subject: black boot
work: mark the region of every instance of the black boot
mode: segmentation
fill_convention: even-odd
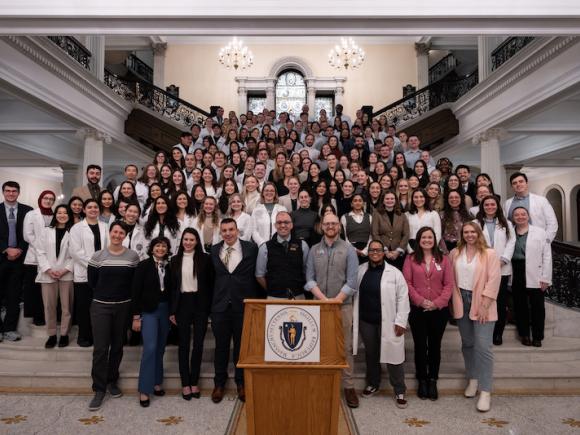
[[[418,382],[418,386],[417,395],[420,399],[425,400],[429,397],[428,385],[427,381],[423,379],[419,379]]]
[[[434,401],[438,399],[437,379],[430,379],[428,385],[428,396],[430,400]]]

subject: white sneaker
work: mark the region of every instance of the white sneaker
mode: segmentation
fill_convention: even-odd
[[[490,410],[491,406],[491,392],[481,391],[480,394],[476,407],[478,411],[483,412],[487,412]]]
[[[468,398],[472,398],[476,396],[478,387],[478,380],[476,379],[469,379],[468,384],[464,392],[464,396]]]

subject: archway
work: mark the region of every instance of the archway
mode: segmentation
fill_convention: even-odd
[[[564,193],[562,188],[557,185],[553,185],[548,188],[546,195],[547,200],[551,205],[555,212],[558,223],[558,230],[555,239],[560,241],[564,240],[563,236],[564,232]]]

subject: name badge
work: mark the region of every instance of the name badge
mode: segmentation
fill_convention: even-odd
[[[442,269],[440,265],[441,264],[435,263],[435,267],[437,271],[441,271]]]

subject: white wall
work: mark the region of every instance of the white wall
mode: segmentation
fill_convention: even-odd
[[[62,172],[61,168],[18,167],[16,168],[0,167],[0,185],[7,181],[17,181],[20,185],[20,191],[19,202],[26,204],[34,208],[38,208],[38,198],[41,192],[45,190],[52,190],[58,196],[62,194]],[[3,201],[3,196],[0,191],[0,201]],[[57,198],[56,205],[61,202]]]
[[[254,55],[254,65],[246,71],[237,71],[228,70],[218,62],[217,57],[221,46],[213,44],[169,44],[166,52],[165,71],[165,87],[174,84],[180,87],[180,97],[201,108],[208,110],[211,105],[221,105],[227,110],[238,110],[237,82],[233,79],[237,76],[258,77],[268,77],[272,67],[279,58],[293,56],[300,57],[307,62],[315,76],[321,77],[346,76],[344,91],[344,112],[352,116],[362,105],[372,104],[375,110],[402,98],[402,87],[407,84],[417,85],[417,67],[415,50],[413,44],[389,44],[364,46],[366,57],[365,63],[358,69],[346,71],[332,69],[328,63],[328,55],[331,45],[312,44],[292,45],[283,45],[269,44],[257,45],[251,44],[250,48]],[[225,37],[223,46],[228,42]]]

